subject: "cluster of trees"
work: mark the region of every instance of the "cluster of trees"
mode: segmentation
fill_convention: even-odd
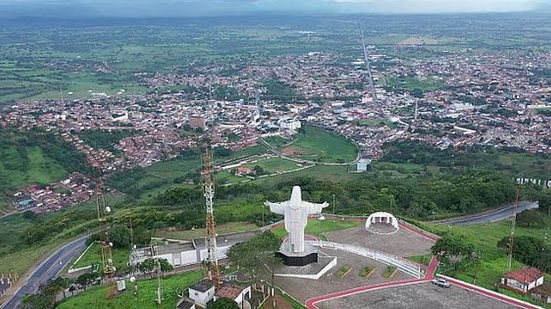
[[[158,259],[148,258],[142,262],[137,264],[137,269],[144,274],[149,275],[152,279],[158,272],[159,268],[159,266],[162,273],[168,272],[173,270],[173,266],[169,263],[167,259],[163,258]]]
[[[221,85],[216,85],[213,90],[212,95],[214,99],[221,100],[235,101],[237,100],[247,98],[244,96],[240,95],[237,89],[233,87]]]
[[[66,278],[58,277],[57,279],[51,280],[39,288],[39,292],[28,296],[23,299],[21,307],[23,309],[51,309],[55,308],[56,302],[56,296],[70,286],[71,280]]]
[[[238,304],[233,300],[229,298],[221,297],[216,299],[218,300],[209,303],[206,308],[209,309],[238,309],[240,308]]]
[[[142,225],[133,226],[131,231],[129,226],[124,223],[126,222],[118,222],[112,224],[108,232],[109,234],[109,239],[113,244],[114,248],[131,248],[131,242],[136,245],[148,245],[150,241],[152,235],[151,231],[147,229]],[[90,236],[87,240],[87,244],[100,240],[99,232]]]
[[[519,148],[505,147],[501,149],[496,149],[492,147],[479,145],[461,149],[454,149],[448,148],[443,150],[436,148],[421,141],[404,141],[386,142],[383,147],[383,154],[381,161],[397,163],[411,163],[451,168],[454,171],[463,171],[483,168],[495,171],[507,172],[516,177],[528,172],[533,176],[545,176],[545,169],[546,163],[550,161],[551,157],[545,154],[532,154],[533,158],[530,165],[525,164],[521,165],[505,165],[500,163],[500,155],[506,155],[524,153],[525,151]]]
[[[449,233],[438,239],[431,249],[432,254],[439,257],[439,260],[445,264],[451,266],[456,270],[468,264],[476,261],[478,255],[473,245],[467,242],[462,238]]]
[[[303,100],[302,96],[292,87],[284,83],[277,80],[264,80],[263,85],[266,89],[266,93],[263,93],[263,98],[266,100],[270,100],[285,103],[301,101]]]
[[[538,268],[545,272],[551,272],[551,247],[547,245],[543,239],[538,238],[531,236],[516,236],[512,242],[510,237],[508,236],[501,239],[497,244],[497,246],[509,252],[512,245],[513,248],[513,257],[517,260],[528,265]]]
[[[271,232],[265,232],[255,236],[249,240],[232,246],[228,253],[228,257],[232,263],[238,267],[239,269],[248,274],[251,278],[256,279],[260,273],[266,273],[266,270],[270,271],[281,262],[275,256],[275,252],[278,251],[281,245],[281,240]],[[270,269],[265,269],[267,264]]]
[[[68,172],[80,172],[86,174],[91,174],[91,169],[86,160],[85,155],[80,152],[71,144],[62,139],[59,135],[37,128],[27,131],[16,130],[15,128],[0,128],[0,150],[15,149],[18,155],[10,156],[10,160],[5,160],[0,164],[4,167],[0,169],[0,192],[15,189],[14,185],[10,176],[9,170],[25,172],[31,168],[28,154],[31,149],[36,147],[40,148],[46,157],[51,159],[65,168]]]
[[[78,133],[78,135],[85,143],[94,148],[99,148],[107,150],[116,153],[121,151],[114,147],[119,143],[120,140],[126,137],[132,136],[135,132],[131,130],[112,130],[94,129],[89,130],[84,130]]]

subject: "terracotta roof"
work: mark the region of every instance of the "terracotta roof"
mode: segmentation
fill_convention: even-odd
[[[228,298],[233,300],[239,296],[243,290],[244,289],[236,286],[228,285],[224,285],[217,291],[216,292],[216,296]]]
[[[524,267],[517,270],[508,273],[502,276],[504,278],[511,279],[515,280],[519,282],[532,282],[544,276],[544,273],[540,270],[536,268],[532,267]]]

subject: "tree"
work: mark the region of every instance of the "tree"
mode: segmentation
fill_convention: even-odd
[[[255,280],[260,272],[266,270],[265,263],[270,262],[272,269],[276,266],[274,261],[272,261],[272,257],[275,257],[275,252],[281,247],[281,240],[272,233],[270,232],[265,232],[255,236],[249,240],[232,246],[228,252],[228,256],[232,263],[238,266],[243,271],[247,273]]]
[[[265,171],[264,170],[261,166],[257,165],[255,165],[253,169],[256,173],[257,176],[264,174]]]
[[[207,309],[239,309],[239,307],[237,303],[233,300],[229,298],[221,297],[215,301],[211,302],[207,305]]]
[[[438,239],[431,249],[432,254],[440,257],[440,260],[446,263],[451,262],[455,264],[466,261],[472,261],[476,255],[473,245],[467,243],[462,239],[458,237],[454,236],[450,234],[446,234],[445,236]]]
[[[545,221],[545,217],[543,216],[542,215],[540,211],[536,210],[527,210],[520,213],[516,215],[516,221],[519,226],[533,228],[538,228],[545,227],[546,222]]]
[[[530,236],[518,236],[514,238],[513,247],[513,257],[520,262],[539,268],[544,271],[548,271],[551,270],[551,261],[549,258],[551,255],[551,248],[545,244],[545,240]],[[507,235],[498,242],[497,246],[506,250],[510,250],[511,244],[511,238]]]
[[[167,259],[163,258],[157,259],[149,258],[138,264],[137,267],[139,271],[145,274],[148,274],[153,277],[153,275],[157,273],[158,266],[160,263],[161,271],[162,273],[166,272],[171,271],[173,270],[173,266],[169,263]]]

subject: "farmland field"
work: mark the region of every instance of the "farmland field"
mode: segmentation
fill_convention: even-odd
[[[303,129],[303,133],[299,133],[296,140],[281,149],[284,154],[294,157],[316,161],[341,162],[348,162],[353,161],[356,157],[357,151],[357,147],[343,137],[330,132],[324,129],[307,125]]]

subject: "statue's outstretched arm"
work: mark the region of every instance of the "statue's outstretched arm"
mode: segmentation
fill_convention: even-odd
[[[320,204],[307,202],[303,201],[302,204],[304,206],[308,207],[308,213],[311,214],[317,214],[321,213],[322,209],[327,207],[330,205],[326,202]]]
[[[270,211],[274,213],[283,215],[284,214],[284,210],[288,205],[288,201],[279,203],[274,203],[267,201],[263,204],[266,206],[270,207]]]

